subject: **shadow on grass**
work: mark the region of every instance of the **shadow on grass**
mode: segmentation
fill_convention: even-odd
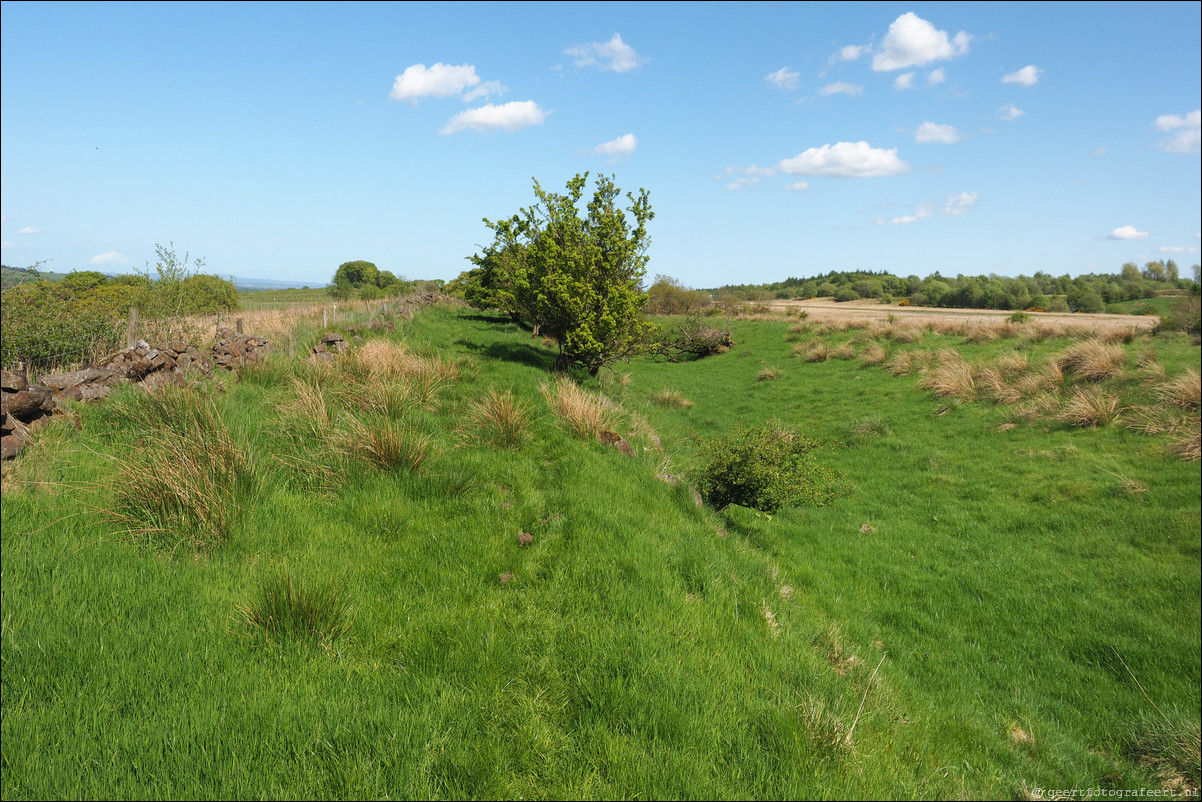
[[[545,349],[531,344],[519,343],[496,343],[482,344],[460,339],[454,343],[471,352],[488,358],[523,364],[549,372],[555,363],[555,355]]]

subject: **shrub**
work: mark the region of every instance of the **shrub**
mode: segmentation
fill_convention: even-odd
[[[1016,311],[1007,318],[1007,322],[1018,324],[1027,323],[1031,321],[1032,319],[1031,315],[1023,311]]]
[[[702,467],[697,478],[697,487],[712,505],[720,509],[733,504],[770,512],[785,506],[824,506],[834,502],[839,492],[840,476],[817,461],[814,453],[820,448],[815,442],[797,433],[772,425],[749,427],[738,424],[728,434],[703,443],[701,450]]]
[[[843,289],[838,290],[834,297],[835,301],[840,302],[848,302],[858,300],[860,300],[862,296],[852,288],[848,287],[841,288]]]

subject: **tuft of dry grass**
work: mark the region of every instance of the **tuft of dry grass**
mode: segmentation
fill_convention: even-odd
[[[1172,455],[1191,462],[1198,462],[1202,457],[1202,425],[1196,416],[1187,421],[1186,425],[1176,433],[1170,436],[1170,440],[1167,450]]]
[[[1098,336],[1104,343],[1111,344],[1132,343],[1137,335],[1137,330],[1133,327],[1123,327],[1103,330]]]
[[[999,338],[999,333],[996,327],[985,324],[977,324],[968,328],[964,335],[964,341],[968,343],[974,343],[981,344],[993,342]]]
[[[866,365],[879,365],[884,363],[888,358],[888,351],[878,342],[873,341],[866,345],[862,350],[860,354],[860,358]]]
[[[541,389],[543,396],[564,428],[575,437],[586,440],[594,440],[601,431],[615,429],[616,409],[596,394],[586,391],[570,379],[560,378],[553,384],[544,385]]]
[[[693,406],[693,402],[682,394],[680,391],[668,388],[664,388],[663,390],[653,393],[649,396],[649,400],[653,403],[657,405],[669,408],[676,408],[689,407]]]
[[[1164,402],[1180,407],[1197,410],[1202,399],[1202,376],[1191,368],[1187,368],[1185,372],[1163,383],[1156,387],[1156,396]]]
[[[830,348],[825,342],[819,341],[811,341],[794,349],[793,353],[798,356],[802,356],[806,362],[813,363],[824,362],[828,360],[830,352]]]
[[[1059,356],[1056,360],[1063,371],[1073,374],[1086,381],[1099,382],[1122,375],[1128,360],[1126,352],[1121,346],[1105,344],[1096,338],[1088,338],[1071,347]]]
[[[856,358],[856,350],[854,344],[848,342],[830,349],[827,358],[841,360],[850,360]]]
[[[772,367],[764,367],[756,377],[756,381],[774,381],[778,379],[780,374],[778,370]]]
[[[1078,427],[1087,428],[1106,425],[1116,420],[1120,412],[1120,400],[1097,387],[1087,387],[1085,388],[1076,388],[1073,393],[1064,403],[1056,417],[1060,421]]]
[[[486,395],[471,404],[466,413],[466,420],[482,440],[496,447],[519,449],[523,444],[533,421],[533,415],[528,406],[519,399],[510,391],[500,391],[491,388]]]
[[[972,368],[955,349],[944,349],[937,354],[933,364],[929,366],[925,375],[919,382],[919,388],[932,390],[936,398],[949,398],[961,401],[971,401],[977,398],[977,388]]]

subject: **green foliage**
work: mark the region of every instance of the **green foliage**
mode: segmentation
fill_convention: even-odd
[[[156,259],[153,276],[149,265],[134,274],[139,280],[130,284],[140,289],[134,299],[142,317],[172,317],[209,314],[239,310],[237,290],[232,283],[214,276],[200,273],[205,264],[203,259],[192,259],[187,251],[182,258],[176,253],[173,242],[166,246],[156,244]]]
[[[837,474],[817,461],[814,453],[820,448],[817,443],[797,433],[772,424],[748,427],[738,423],[729,433],[704,443],[701,450],[701,465],[697,478],[698,488],[710,503],[720,509],[733,504],[768,512],[787,506],[824,506],[832,503],[839,494],[840,479]]]
[[[847,302],[861,299],[861,294],[852,288],[848,287],[845,287],[838,290],[833,298],[838,302]]]
[[[349,630],[355,619],[353,610],[338,598],[338,590],[331,584],[323,589],[311,589],[294,583],[291,573],[287,568],[283,573],[273,576],[261,584],[257,597],[237,609],[253,644],[259,646],[281,641],[295,641],[314,644],[326,649]]]
[[[666,275],[657,275],[647,292],[648,298],[644,311],[649,314],[668,315],[685,315],[698,312],[705,304],[705,297],[697,291],[687,288],[678,280]]]
[[[640,287],[648,258],[645,254],[650,239],[645,225],[654,217],[646,190],[627,195],[632,223],[617,203],[621,192],[610,177],[598,176],[594,193],[583,218],[579,209],[588,173],[569,180],[566,194],[546,192],[534,181],[537,203],[502,221],[483,221],[495,234],[495,242],[473,261],[481,266],[479,285],[501,308],[531,323],[535,330],[554,337],[560,346],[559,365],[577,364],[595,376],[602,366],[640,352],[654,327],[639,315],[646,298]]]

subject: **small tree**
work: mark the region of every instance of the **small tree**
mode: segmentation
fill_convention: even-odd
[[[483,220],[495,234],[495,241],[475,263],[487,270],[501,271],[488,282],[509,311],[529,321],[537,332],[548,334],[558,341],[560,352],[556,367],[578,364],[595,376],[604,365],[626,358],[641,349],[653,326],[639,315],[646,298],[641,288],[648,258],[645,253],[650,241],[645,224],[653,218],[647,191],[641,188],[638,197],[627,193],[633,225],[619,205],[620,191],[611,177],[599,176],[584,218],[578,208],[588,176],[587,172],[568,181],[566,194],[545,192],[535,179],[533,188],[538,202],[508,219],[495,222]]]

